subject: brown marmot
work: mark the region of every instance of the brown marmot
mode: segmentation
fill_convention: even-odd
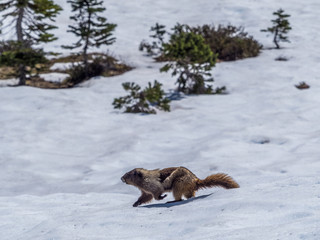
[[[153,199],[160,200],[166,197],[168,195],[161,195],[165,192],[172,192],[175,199],[173,202],[182,200],[182,196],[184,196],[188,199],[195,196],[195,192],[200,189],[219,186],[227,189],[234,188],[239,188],[239,185],[229,176],[223,173],[219,173],[211,175],[202,180],[196,177],[191,171],[184,167],[171,167],[162,169],[148,170],[141,168],[136,168],[123,175],[121,179],[124,183],[138,187],[141,191],[141,195],[133,205],[135,207],[148,202]]]

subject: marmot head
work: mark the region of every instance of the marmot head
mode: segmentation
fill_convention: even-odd
[[[142,171],[141,173],[142,168],[136,168],[128,172],[121,177],[121,179],[124,183],[132,185],[137,185],[138,183],[143,181],[143,176]]]

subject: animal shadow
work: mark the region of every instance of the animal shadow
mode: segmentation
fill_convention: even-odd
[[[210,193],[212,194],[203,195],[196,197],[181,201],[168,203],[152,204],[144,206],[140,206],[142,207],[147,208],[170,208],[175,206],[187,204],[191,202],[206,198],[212,195],[214,193]]]

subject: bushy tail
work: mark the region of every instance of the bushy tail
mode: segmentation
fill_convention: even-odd
[[[234,181],[231,177],[226,174],[222,173],[216,173],[218,174],[214,174],[207,177],[203,180],[199,179],[196,183],[197,189],[216,187],[222,187],[228,189],[234,188],[238,188],[240,187],[238,183]]]

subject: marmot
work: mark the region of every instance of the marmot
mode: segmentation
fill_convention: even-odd
[[[148,170],[141,168],[136,168],[123,175],[121,179],[124,183],[138,187],[141,191],[141,195],[133,205],[135,207],[148,202],[153,199],[160,200],[166,197],[168,195],[161,195],[165,192],[172,192],[176,202],[177,201],[182,201],[182,196],[184,196],[188,199],[195,196],[195,192],[200,189],[219,186],[227,189],[234,188],[239,188],[238,183],[234,181],[231,177],[223,173],[219,173],[211,175],[202,180],[196,177],[191,171],[184,167],[171,167],[162,169]]]

